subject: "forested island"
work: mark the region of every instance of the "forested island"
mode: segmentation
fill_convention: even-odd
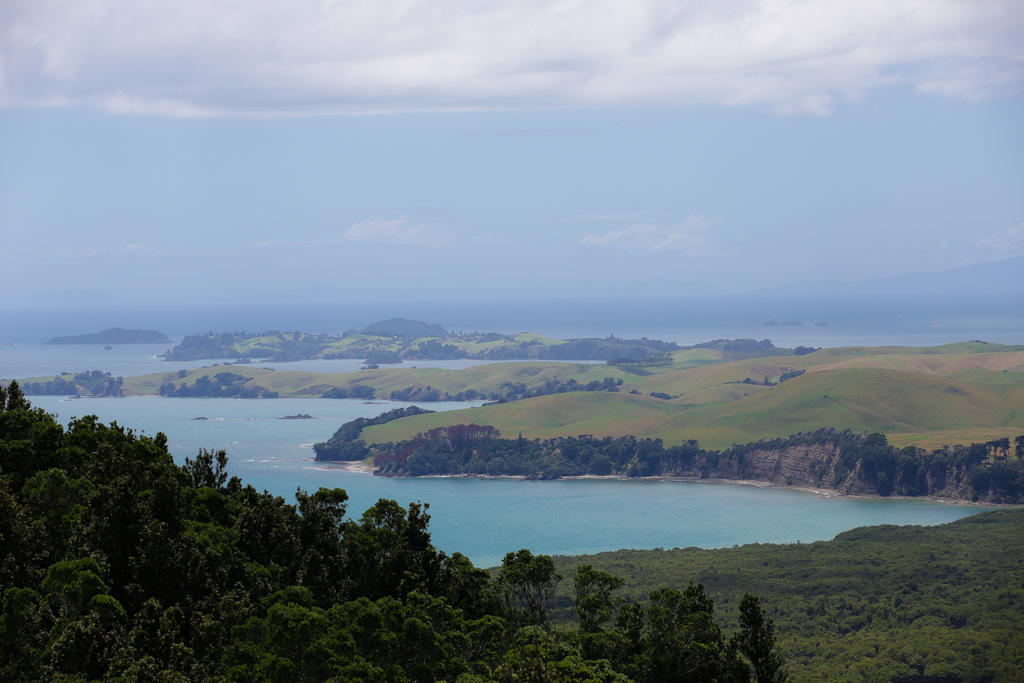
[[[398,318],[376,323],[361,330],[351,330],[339,335],[313,334],[272,330],[259,333],[233,332],[189,335],[163,356],[170,361],[217,359],[266,359],[273,362],[281,362],[312,359],[361,359],[373,364],[394,364],[417,360],[453,360],[466,358],[484,360],[605,360],[622,357],[637,358],[683,349],[675,343],[648,339],[621,339],[616,337],[557,340],[529,333],[509,334],[491,332],[449,333],[440,325]]]
[[[83,335],[54,337],[43,343],[51,345],[94,344],[148,344],[171,343],[170,339],[164,334],[155,330],[110,328],[101,332]]]
[[[704,450],[694,439],[680,445],[666,446],[661,439],[580,435],[546,439],[504,438],[494,426],[467,424],[437,427],[403,442],[367,444],[360,436],[364,428],[424,413],[413,407],[389,411],[372,420],[364,418],[344,424],[329,441],[313,445],[317,461],[371,460],[377,476],[428,476],[433,475],[512,476],[535,480],[585,476],[668,477],[701,480],[755,481],[778,485],[828,489],[844,495],[929,497],[1001,504],[1024,504],[1024,435],[965,446],[944,447],[930,452],[912,447],[898,449],[890,445],[883,433],[863,434],[829,428],[778,439],[766,439],[721,450]]]

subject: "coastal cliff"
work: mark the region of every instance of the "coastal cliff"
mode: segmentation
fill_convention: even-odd
[[[718,451],[702,449],[696,441],[667,447],[658,439],[639,439],[632,436],[600,439],[584,435],[546,440],[503,439],[495,428],[477,425],[458,425],[430,430],[406,442],[368,445],[358,454],[373,461],[378,476],[425,476],[436,475],[511,476],[529,479],[552,479],[577,476],[602,476],[628,478],[663,477],[684,479],[763,482],[778,486],[825,489],[841,495],[929,497],[950,500],[1003,504],[1024,504],[1024,459],[1020,458],[1024,436],[1016,438],[1017,457],[1011,462],[1009,439],[929,451],[913,448],[896,449],[880,434],[860,434],[828,428],[779,439],[759,441]]]

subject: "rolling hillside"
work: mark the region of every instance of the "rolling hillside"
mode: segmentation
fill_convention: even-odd
[[[695,405],[621,393],[561,394],[465,410],[419,416],[368,429],[363,436],[369,443],[404,440],[433,427],[472,422],[494,426],[510,437],[521,431],[524,437],[539,438],[583,434],[618,437],[628,434],[661,439],[672,445],[696,438],[705,448],[721,448],[766,437],[781,437],[822,427],[876,431],[905,438],[907,443],[940,431],[947,443],[968,443],[1024,432],[1024,373],[1008,373],[1004,384],[969,382],[920,373],[874,368],[854,368],[807,373],[771,388],[764,387],[742,399]]]
[[[542,438],[582,434],[662,438],[670,445],[697,438],[705,448],[720,448],[765,437],[779,437],[823,427],[884,432],[893,444],[928,448],[1014,436],[1024,431],[1024,347],[971,342],[928,348],[896,347],[823,349],[806,355],[779,355],[735,359],[736,353],[704,348],[674,351],[671,364],[643,367],[546,361],[491,363],[458,370],[404,366],[335,374],[270,370],[248,365],[221,365],[185,371],[172,371],[118,380],[106,377],[79,383],[78,376],[34,378],[22,382],[28,393],[74,393],[114,395],[183,395],[196,396],[377,398],[426,403],[438,400],[508,401],[494,405],[402,420],[366,430],[365,437],[371,443],[406,439],[427,428],[472,422],[495,426],[505,434]]]

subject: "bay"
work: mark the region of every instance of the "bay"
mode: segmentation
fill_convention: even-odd
[[[339,465],[314,462],[311,445],[329,438],[341,423],[362,416],[375,416],[402,403],[315,399],[282,399],[272,400],[132,398],[78,399],[43,396],[31,398],[34,405],[57,415],[61,423],[89,413],[151,435],[164,431],[175,460],[180,464],[203,448],[227,450],[230,472],[249,484],[293,500],[296,489],[343,488],[350,494],[350,514],[356,517],[380,498],[429,503],[433,540],[442,550],[463,552],[479,566],[497,565],[505,553],[528,547],[535,553],[575,555],[627,548],[722,547],[752,543],[788,543],[827,540],[846,530],[865,525],[941,524],[983,511],[984,507],[951,505],[911,499],[830,498],[809,492],[731,484],[640,480],[566,480],[531,482],[508,479],[449,477],[405,479],[380,478]],[[478,405],[467,403],[429,404],[431,409],[448,410]],[[303,412],[319,419],[285,420],[279,418]]]

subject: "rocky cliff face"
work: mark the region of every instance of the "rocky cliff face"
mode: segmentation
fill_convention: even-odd
[[[833,442],[797,445],[779,449],[767,448],[748,450],[731,457],[728,450],[720,456],[716,464],[712,457],[690,468],[680,468],[663,473],[669,476],[694,477],[709,479],[763,481],[778,485],[830,489],[842,495],[883,495],[904,493],[911,484],[910,476],[917,475],[920,480],[912,495],[938,496],[955,500],[972,500],[974,496],[966,468],[928,467],[922,472],[897,472],[891,485],[892,491],[880,490],[880,475],[866,467],[862,457],[850,464],[851,457],[844,460],[841,446]]]

